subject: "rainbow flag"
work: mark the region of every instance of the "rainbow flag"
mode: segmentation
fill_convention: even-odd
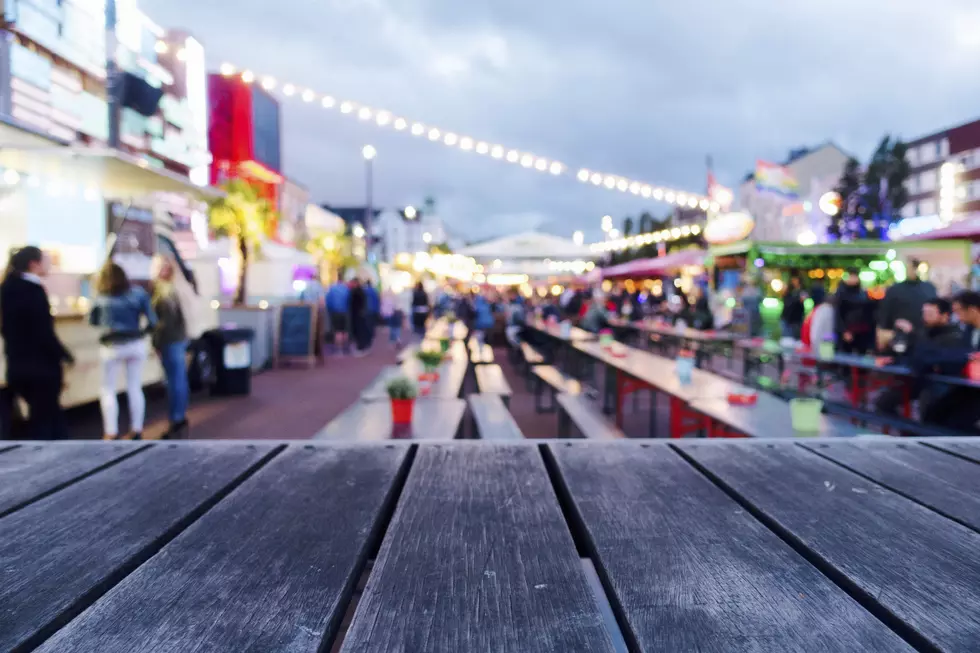
[[[755,182],[758,190],[770,192],[789,197],[797,198],[799,190],[799,184],[788,167],[759,160],[755,172]]]

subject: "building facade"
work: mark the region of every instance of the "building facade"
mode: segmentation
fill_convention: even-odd
[[[755,218],[755,226],[750,238],[757,241],[814,243],[826,241],[829,218],[819,207],[820,198],[836,186],[850,156],[831,142],[820,146],[796,151],[782,164],[796,182],[796,189],[794,194],[782,194],[759,187],[754,174],[748,176],[739,189],[738,196],[738,207]]]
[[[905,185],[910,199],[902,210],[903,220],[898,224],[899,236],[908,236],[926,233],[980,212],[980,120],[978,120],[917,138],[908,142],[907,160],[912,170]]]

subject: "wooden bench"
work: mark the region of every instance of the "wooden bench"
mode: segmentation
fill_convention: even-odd
[[[494,364],[494,356],[492,347],[488,344],[479,345],[475,340],[472,340],[469,348],[470,354],[470,362],[474,365]]]
[[[556,396],[561,393],[572,394],[580,394],[582,390],[581,382],[565,375],[555,367],[550,365],[537,365],[532,368],[532,372],[535,383],[534,391],[536,412],[543,413],[556,411]],[[549,390],[551,399],[547,406],[542,403],[542,396],[546,385]]]
[[[509,407],[509,402],[512,395],[512,390],[504,375],[501,367],[497,364],[484,364],[475,367],[475,374],[477,386],[479,393],[486,395],[493,395],[500,396],[504,404]]]
[[[624,439],[626,435],[590,406],[588,401],[580,394],[561,393],[557,396],[558,416],[558,438],[570,438],[573,424],[582,437],[590,439]]]
[[[523,434],[500,395],[488,394],[473,394],[468,397],[472,419],[472,437],[487,440],[524,440]]]

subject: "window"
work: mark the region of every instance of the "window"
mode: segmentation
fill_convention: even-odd
[[[937,179],[935,170],[930,170],[924,172],[919,175],[918,186],[918,192],[931,192],[935,190]]]
[[[913,147],[908,149],[906,155],[906,159],[911,167],[913,168],[917,167],[918,163],[918,153],[916,148]]]
[[[909,195],[913,195],[917,193],[917,178],[914,174],[905,181],[905,187]]]
[[[905,204],[901,210],[901,214],[903,218],[908,218],[916,216],[917,202],[912,201]]]
[[[918,208],[919,210],[918,214],[924,216],[933,215],[937,213],[937,207],[935,199],[931,199],[920,200]]]
[[[936,142],[927,142],[919,147],[919,161],[920,165],[923,165],[931,163],[935,161],[937,156],[937,146]]]
[[[943,138],[939,144],[939,157],[943,159],[947,158],[949,155],[949,142],[948,138]]]

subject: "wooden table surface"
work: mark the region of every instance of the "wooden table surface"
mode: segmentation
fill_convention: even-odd
[[[560,324],[551,325],[544,321],[540,320],[531,320],[526,322],[525,326],[552,338],[566,342],[584,342],[597,339],[596,335],[586,330],[574,326],[570,328],[568,335],[563,334],[561,328]]]
[[[361,401],[353,404],[312,437],[318,440],[372,441],[397,439],[451,440],[460,435],[462,420],[466,410],[466,403],[463,399],[432,396],[417,399],[414,404],[411,424],[393,426],[391,404],[389,400]]]
[[[700,398],[726,398],[731,393],[747,393],[753,391],[747,386],[718,375],[698,369],[692,370],[691,384],[681,384],[677,376],[675,361],[644,350],[620,344],[616,345],[622,350],[623,356],[617,356],[597,342],[576,342],[574,348],[578,351],[628,376],[688,403]]]
[[[917,440],[862,438],[849,440],[751,441],[353,444],[288,442],[72,443],[21,444],[0,452],[0,650],[53,653],[320,652],[570,653],[592,651],[898,653],[909,651],[976,652],[980,640],[980,438]]]

